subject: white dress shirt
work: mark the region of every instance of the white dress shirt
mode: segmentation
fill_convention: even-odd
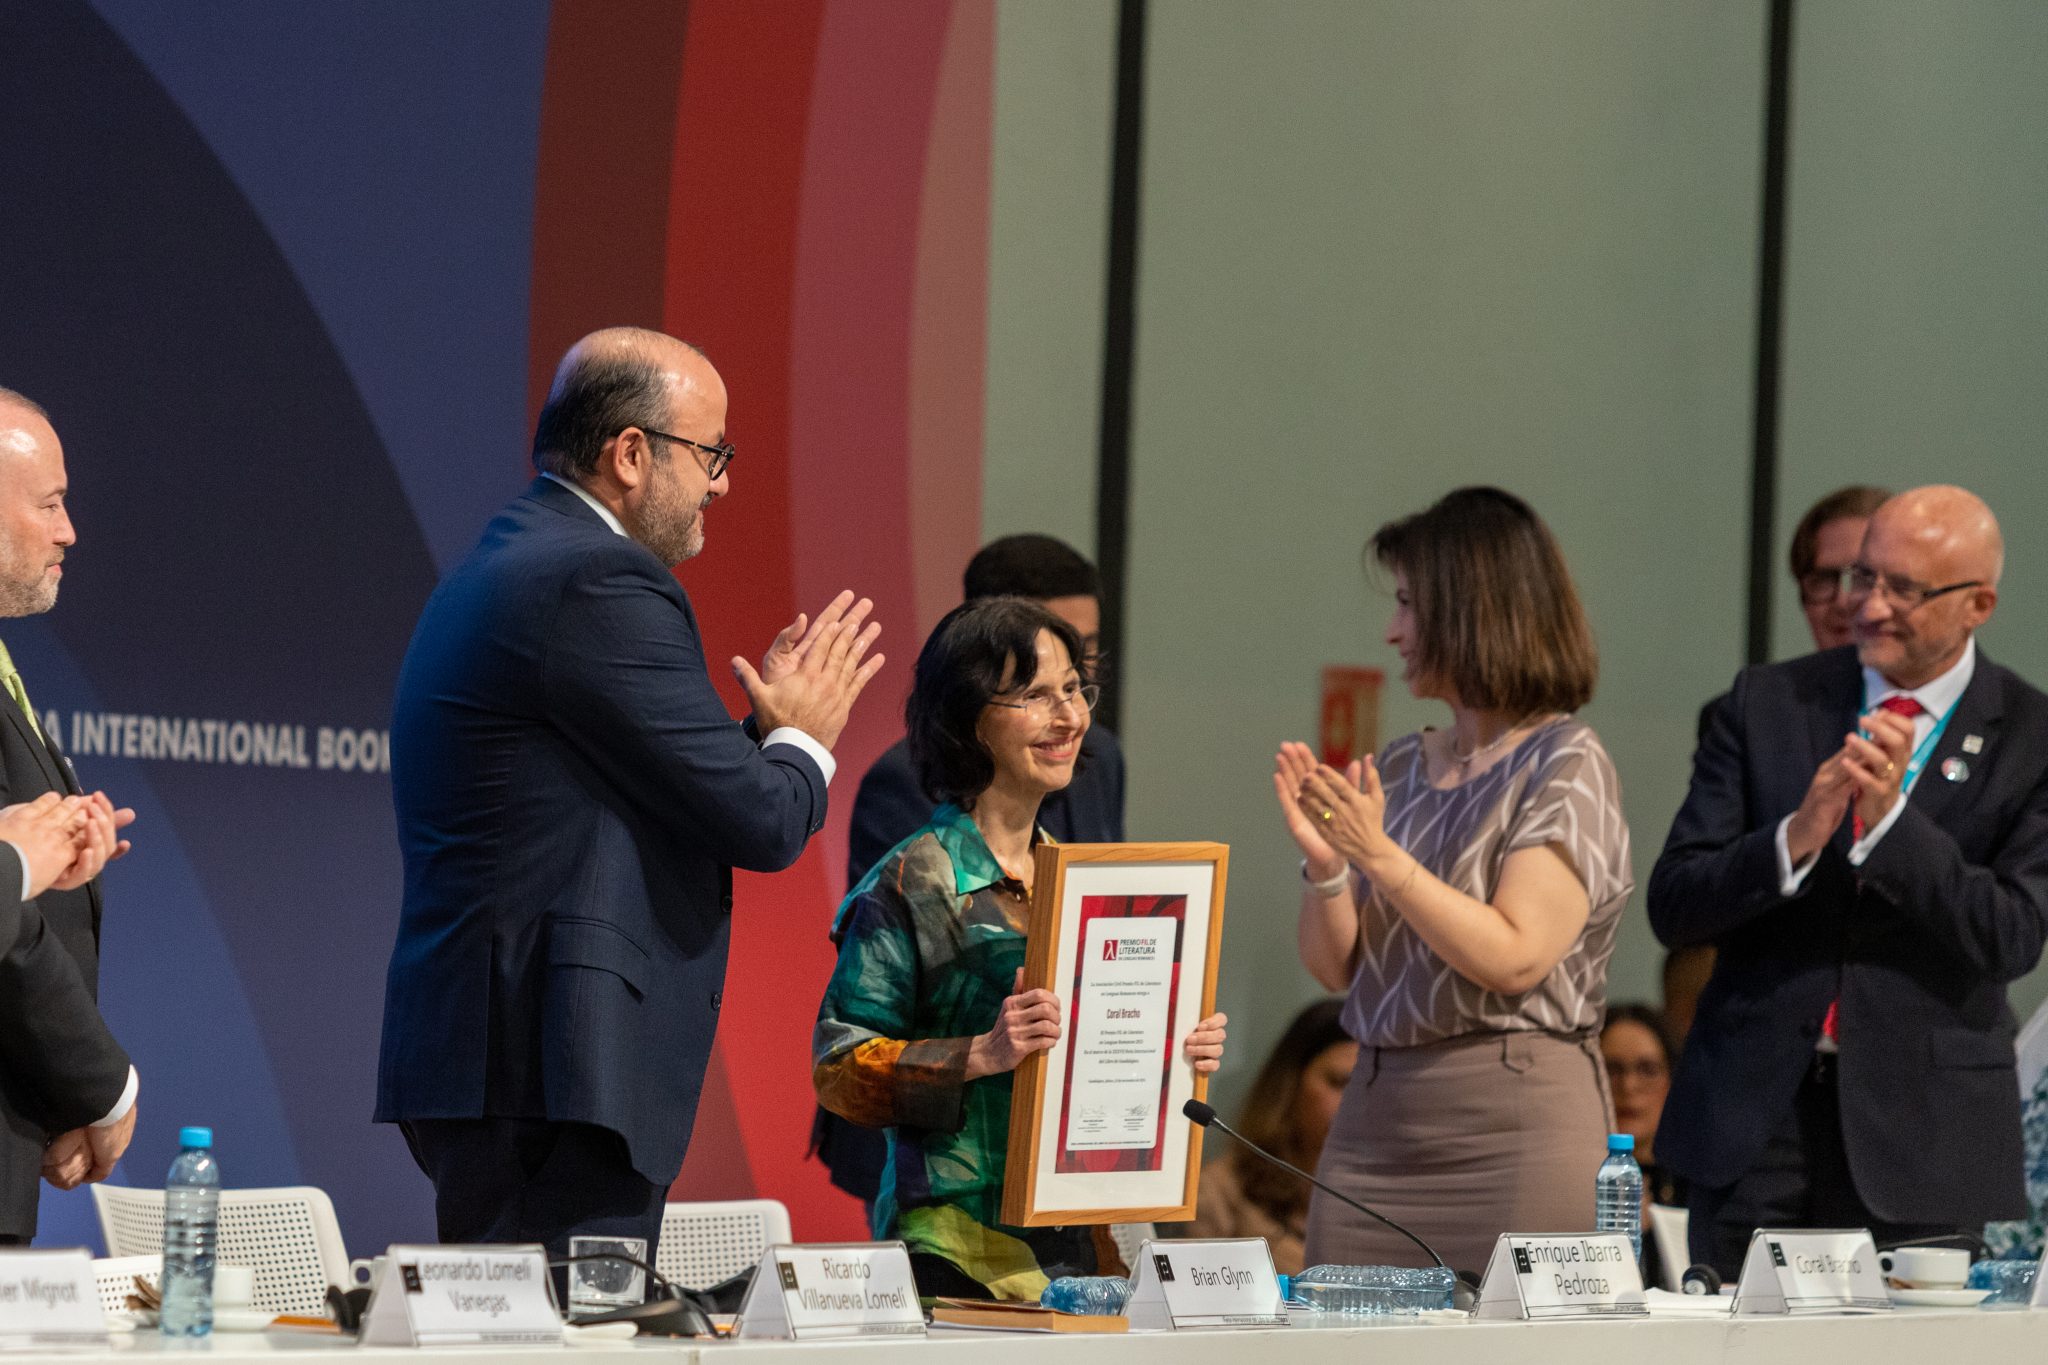
[[[1918,689],[1898,689],[1873,668],[1863,668],[1865,714],[1894,695],[1910,696],[1920,704],[1921,712],[1912,718],[1914,751],[1952,710],[1973,677],[1977,654],[1972,636],[1957,664]],[[1818,850],[1795,868],[1791,865],[1787,832],[1791,815],[1778,824],[1775,842],[1782,895],[1794,895],[1818,859]],[[1887,814],[1852,845],[1849,856],[1850,865],[1860,867],[1900,816],[1911,790],[1911,784],[1905,786]],[[1925,774],[1924,769],[1913,775],[1913,785]]]
[[[779,744],[787,744],[798,748],[812,758],[818,767],[826,784],[830,783],[836,772],[836,762],[829,750],[804,731],[792,726],[780,726],[763,738],[760,748],[764,749]],[[544,477],[565,487],[592,508],[615,534],[626,537],[627,533],[615,514],[592,494],[574,482],[551,473],[543,473]]]

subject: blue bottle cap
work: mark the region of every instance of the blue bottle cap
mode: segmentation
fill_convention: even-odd
[[[1610,1134],[1608,1138],[1608,1151],[1613,1152],[1620,1151],[1633,1152],[1635,1145],[1635,1140],[1632,1134]]]
[[[181,1127],[179,1139],[181,1147],[186,1149],[197,1148],[210,1148],[213,1141],[213,1135],[210,1127],[198,1126]]]

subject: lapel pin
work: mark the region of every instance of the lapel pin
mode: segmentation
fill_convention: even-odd
[[[1960,758],[1950,757],[1941,764],[1941,771],[1944,778],[1953,783],[1961,783],[1968,779],[1970,772],[1968,764]]]
[[[1962,742],[1961,748],[1964,753],[1974,755],[1982,751],[1984,742],[1982,736],[1975,734],[1968,734]]]

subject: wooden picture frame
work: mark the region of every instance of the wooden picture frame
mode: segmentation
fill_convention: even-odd
[[[1062,1005],[1062,1036],[1052,1049],[1033,1053],[1015,1071],[1002,1220],[1014,1227],[1188,1221],[1195,1214],[1203,1133],[1180,1112],[1186,1098],[1205,1099],[1208,1079],[1194,1072],[1181,1055],[1182,1040],[1195,1023],[1213,1013],[1230,850],[1220,842],[1041,845],[1037,850],[1023,989],[1053,990]],[[1155,1093],[1147,1059],[1164,1018],[1165,1035]]]

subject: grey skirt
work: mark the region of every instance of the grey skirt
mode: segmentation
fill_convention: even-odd
[[[1470,1035],[1414,1048],[1362,1048],[1316,1168],[1320,1179],[1408,1227],[1433,1246],[1454,1270],[1481,1273],[1501,1232],[1587,1232],[1594,1227],[1594,1181],[1614,1119],[1604,1066],[1594,1037],[1523,1032]],[[1306,1236],[1307,1264],[1428,1265],[1428,1257],[1402,1236],[1318,1191],[1311,1195]]]

